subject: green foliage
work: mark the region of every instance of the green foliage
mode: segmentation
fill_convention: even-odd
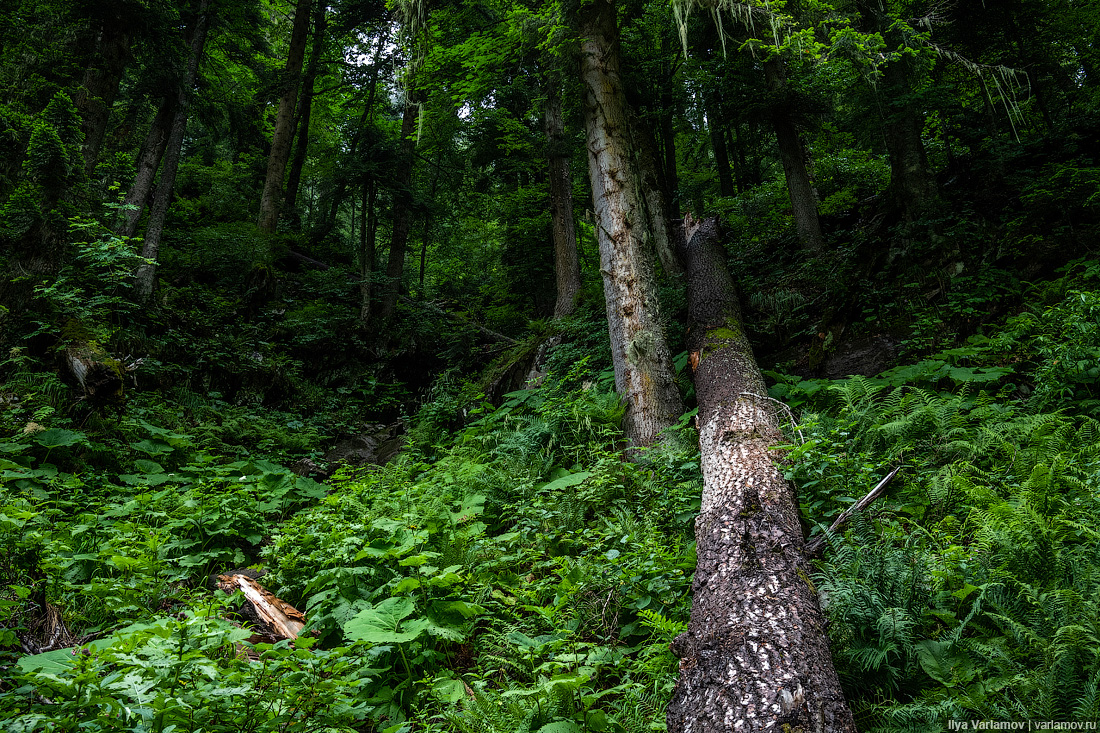
[[[237,732],[241,731],[328,730],[347,730],[370,709],[358,693],[371,676],[362,648],[317,649],[309,636],[290,642],[252,645],[249,658],[240,645],[251,633],[219,617],[227,610],[224,597],[185,612],[126,627],[110,637],[84,646],[20,659],[22,688],[0,694],[5,706],[4,731],[66,730],[75,727],[104,731],[169,731],[174,729]]]
[[[803,512],[818,531],[885,474],[891,464],[903,463],[901,483],[840,538],[835,537],[814,581],[829,619],[835,660],[862,730],[942,730],[948,719],[1078,719],[1094,714],[1100,657],[1092,651],[1100,621],[1096,567],[1100,453],[1100,425],[1092,416],[1092,397],[1079,386],[1080,371],[1050,369],[1045,361],[1029,365],[1016,356],[1011,375],[1035,379],[1036,392],[1025,404],[971,389],[983,379],[955,380],[957,391],[938,393],[905,384],[906,379],[929,380],[930,368],[896,369],[879,379],[855,378],[834,384],[805,382],[784,387],[785,394],[818,405],[821,412],[804,415],[804,443],[791,447],[788,473],[800,486]],[[1071,292],[1063,302],[1040,313],[1014,317],[998,335],[954,352],[984,361],[1031,349],[1081,349],[1077,333],[1089,333],[1092,293]]]

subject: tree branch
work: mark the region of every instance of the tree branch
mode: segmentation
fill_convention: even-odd
[[[816,536],[806,543],[804,550],[805,555],[809,557],[818,555],[823,549],[835,531],[848,522],[852,516],[866,508],[879,497],[901,468],[897,466],[865,496],[842,513],[825,532]]]

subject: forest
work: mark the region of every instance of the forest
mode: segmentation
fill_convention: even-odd
[[[1100,707],[1100,0],[6,0],[0,4],[0,731],[486,733],[824,733],[828,731],[1095,730]]]

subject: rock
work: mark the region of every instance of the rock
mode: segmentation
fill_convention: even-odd
[[[324,456],[324,461],[331,464],[343,462],[358,466],[370,464],[382,466],[389,462],[403,450],[406,442],[403,423],[399,422],[387,426],[383,425],[370,426],[371,430],[341,441]]]

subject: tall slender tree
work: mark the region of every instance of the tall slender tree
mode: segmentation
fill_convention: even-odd
[[[308,35],[311,0],[297,0],[295,8],[287,60],[284,68],[281,90],[263,192],[261,198],[258,225],[261,232],[272,233],[276,231],[282,202],[283,180],[290,153],[294,128],[293,123]]]
[[[646,220],[638,189],[638,177],[631,162],[630,120],[620,72],[619,37],[615,7],[611,0],[595,0],[576,9],[576,22],[581,41],[581,68],[590,177],[596,221],[616,387],[626,403],[625,429],[628,440],[635,446],[649,445],[682,413],[683,406],[675,381],[669,349],[659,317],[656,286],[652,262],[644,242]]]
[[[550,206],[557,294],[554,311],[554,318],[561,318],[572,314],[575,310],[580,289],[580,271],[573,215],[572,180],[570,173],[570,156],[565,144],[560,91],[555,80],[546,84],[547,96],[544,112],[544,124],[547,141],[547,154],[549,166]]]
[[[135,275],[135,288],[138,299],[142,301],[148,300],[153,293],[160,243],[167,211],[173,194],[187,123],[193,88],[199,64],[202,57],[210,23],[210,0],[201,0],[191,33],[190,50],[185,73],[179,81],[171,126],[168,134],[160,176],[154,196],[141,254],[147,260],[138,269]]]

